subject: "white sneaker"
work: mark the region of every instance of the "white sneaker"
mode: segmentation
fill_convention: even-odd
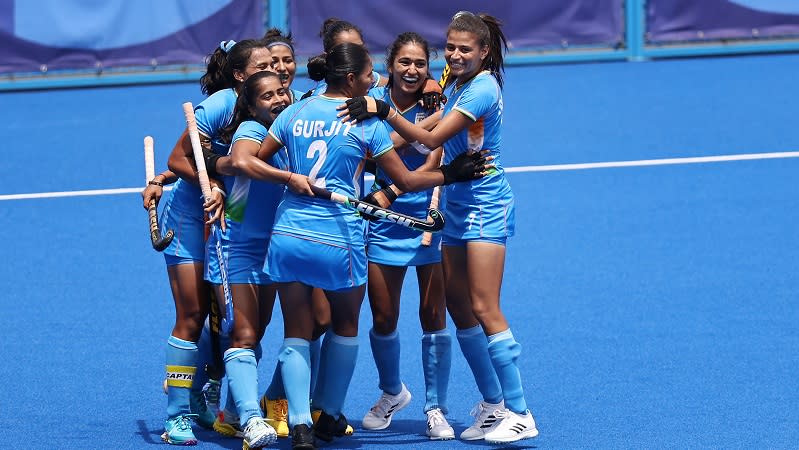
[[[408,405],[412,398],[411,394],[403,383],[402,388],[400,393],[396,395],[391,395],[384,392],[376,403],[364,417],[362,421],[362,428],[369,430],[381,430],[387,428],[390,424],[394,414]]]
[[[475,419],[474,423],[460,434],[460,440],[479,440],[484,438],[486,432],[494,427],[498,421],[495,413],[504,409],[504,401],[497,404],[488,403],[480,400],[470,413]]]
[[[485,433],[485,441],[495,443],[508,443],[517,441],[523,439],[536,437],[538,433],[535,422],[532,415],[529,410],[522,415],[507,409],[496,411],[495,415],[499,421],[495,427]]]
[[[455,436],[453,428],[450,426],[442,412],[438,407],[427,412],[427,436],[432,440],[445,440],[454,439]]]
[[[248,420],[244,430],[244,443],[248,445],[250,449],[262,447],[275,443],[277,440],[277,436],[275,431],[272,427],[268,425],[262,417],[253,417]]]

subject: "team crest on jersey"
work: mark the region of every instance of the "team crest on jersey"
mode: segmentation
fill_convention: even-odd
[[[419,123],[428,116],[423,112],[417,112],[415,116],[415,118],[414,122],[418,124]]]

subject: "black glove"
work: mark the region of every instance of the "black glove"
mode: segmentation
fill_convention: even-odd
[[[205,162],[207,173],[210,178],[218,178],[219,175],[216,169],[218,159],[222,157],[222,156],[213,152],[208,148],[202,145],[203,157]]]
[[[443,93],[435,92],[431,92],[427,93],[423,93],[422,98],[422,105],[424,109],[431,113],[436,111],[443,105],[447,103],[447,97]]]
[[[367,196],[365,196],[362,200],[368,203],[385,209],[389,207],[398,197],[396,193],[389,186],[381,189],[370,192]],[[377,197],[381,195],[385,197],[385,201],[379,201]]]
[[[486,158],[480,152],[476,152],[471,154],[463,153],[454,158],[449,164],[440,166],[440,170],[444,176],[444,186],[454,182],[469,181],[483,177],[482,173],[485,169]]]
[[[428,78],[424,84],[421,102],[424,109],[431,113],[436,111],[447,101],[446,97],[442,92],[440,85],[428,75]]]
[[[349,99],[345,102],[347,106],[349,117],[360,122],[376,115],[380,120],[385,120],[391,110],[389,106],[385,101],[374,99],[377,111],[375,112],[371,112],[367,110],[367,99],[363,96],[362,96]]]

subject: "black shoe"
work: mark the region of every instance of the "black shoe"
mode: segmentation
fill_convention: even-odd
[[[342,414],[336,420],[330,415],[323,411],[313,426],[314,435],[318,438],[326,442],[332,441],[334,437],[341,437],[345,435],[348,425],[346,417]]]
[[[315,450],[315,443],[313,434],[311,428],[305,424],[302,424],[294,426],[292,434],[292,450]]]

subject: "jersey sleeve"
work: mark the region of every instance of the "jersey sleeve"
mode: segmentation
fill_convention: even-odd
[[[255,121],[249,120],[240,124],[232,138],[232,143],[234,143],[238,140],[249,140],[260,144],[266,136],[267,132],[266,128],[261,124]]]
[[[486,76],[479,76],[470,84],[459,98],[453,108],[465,115],[474,121],[487,114],[499,101],[499,90],[498,86],[491,75]]]
[[[223,91],[220,91],[202,101],[200,104],[195,107],[195,117],[199,132],[210,138],[215,138],[220,130],[226,126],[230,120],[230,113],[229,108],[225,107],[223,100],[224,100]]]
[[[375,120],[374,128],[369,142],[368,143],[368,149],[374,158],[377,158],[394,148],[388,129],[383,121]]]

